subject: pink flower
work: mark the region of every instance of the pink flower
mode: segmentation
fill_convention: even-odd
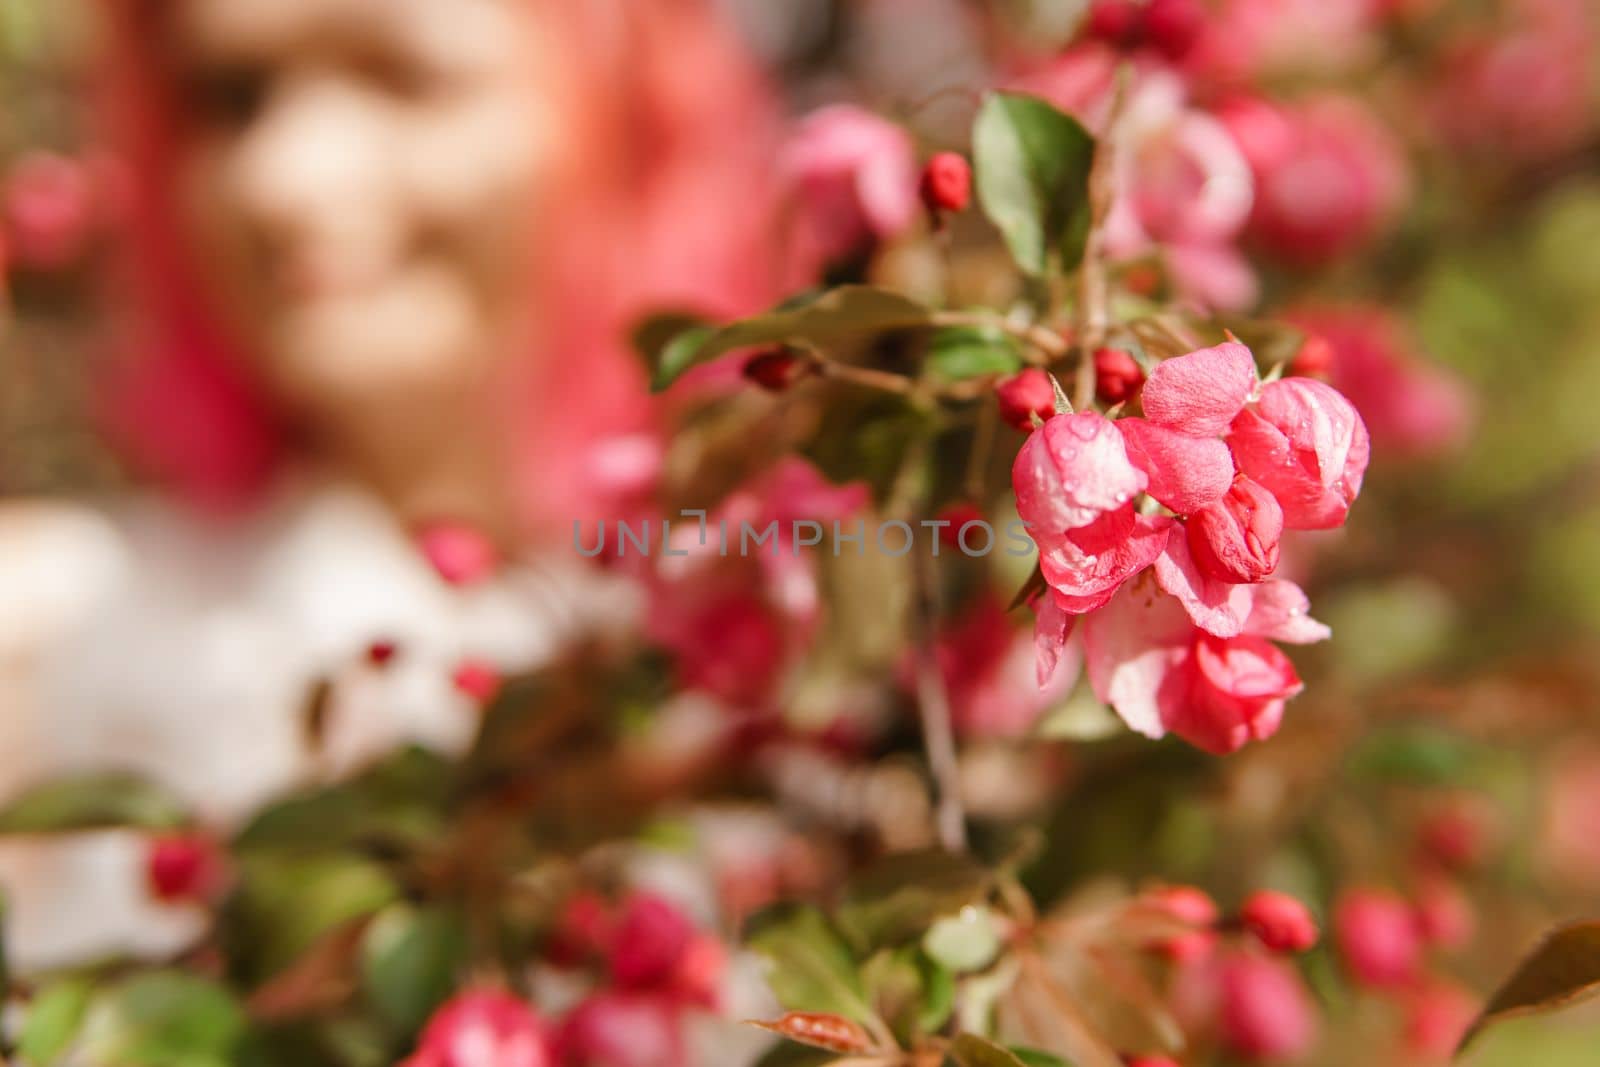
[[[1371,56],[1378,45],[1378,17],[1383,0],[1222,0],[1213,10],[1198,41],[1185,62],[1185,71],[1208,82],[1235,83],[1254,80],[1261,74],[1271,72],[1300,74],[1343,71]]]
[[[1594,126],[1591,83],[1597,57],[1597,24],[1586,0],[1513,0],[1499,26],[1476,26],[1447,45],[1437,82],[1429,87],[1424,103],[1430,129],[1456,149],[1521,160],[1542,159],[1576,146]]]
[[[1232,100],[1218,112],[1249,162],[1255,181],[1255,201],[1248,233],[1263,250],[1282,261],[1301,266],[1319,266],[1349,254],[1373,240],[1406,198],[1408,179],[1403,157],[1389,132],[1354,99],[1325,96],[1290,108],[1248,98]]]
[[[487,989],[460,993],[437,1010],[423,1031],[416,1051],[401,1067],[553,1067],[544,1025],[528,1005],[512,994]]]
[[[1472,419],[1471,397],[1458,377],[1419,358],[1403,324],[1379,306],[1356,306],[1307,308],[1289,313],[1288,319],[1327,346],[1326,379],[1355,405],[1381,453],[1418,456],[1436,454],[1462,445]]]
[[[1423,944],[1410,907],[1398,894],[1383,889],[1355,888],[1342,894],[1334,910],[1334,929],[1340,953],[1351,976],[1360,984],[1376,988],[1390,988],[1412,984],[1417,976],[1421,962]]]
[[[1240,918],[1244,925],[1264,947],[1276,952],[1302,952],[1312,947],[1317,942],[1318,934],[1316,923],[1303,903],[1289,895],[1269,890],[1259,890],[1248,897],[1241,906]]]
[[[671,1001],[659,995],[610,991],[603,991],[588,996],[564,1021],[559,1035],[560,1063],[565,1067],[687,1067],[686,1054],[677,1006]]]
[[[1252,601],[1259,588],[1266,611],[1258,615],[1249,604],[1243,634],[1222,639],[1196,628],[1184,605],[1147,580],[1128,584],[1101,610],[1086,619],[1084,638],[1086,662],[1094,692],[1134,730],[1154,738],[1171,731],[1210,753],[1225,754],[1276,732],[1286,701],[1301,690],[1301,683],[1289,660],[1267,640],[1318,640],[1327,633],[1319,624],[1303,625],[1303,612],[1281,610],[1282,601],[1304,596],[1283,581],[1242,588]]]
[[[833,105],[813,112],[805,118],[780,155],[779,168],[800,210],[801,238],[812,246],[824,262],[853,254],[874,240],[895,236],[913,222],[917,201],[917,169],[911,139],[899,126],[850,105]]]
[[[1282,507],[1267,490],[1244,475],[1238,475],[1225,497],[1192,514],[1186,524],[1189,548],[1200,569],[1218,580],[1237,583],[1256,583],[1271,573],[1277,568],[1280,540],[1284,527]]]
[[[1217,976],[1220,995],[1219,1028],[1223,1043],[1235,1053],[1254,1062],[1278,1062],[1295,1059],[1307,1052],[1315,1039],[1318,1023],[1308,994],[1299,973],[1283,959],[1238,953],[1222,959]]]
[[[694,929],[689,920],[675,904],[655,894],[637,893],[629,899],[617,924],[611,945],[610,968],[613,979],[619,987],[635,989],[660,986],[672,976],[693,937]]]
[[[1273,493],[1282,507],[1286,527],[1293,529],[1320,529],[1340,526],[1359,491],[1370,456],[1369,433],[1353,405],[1334,388],[1311,379],[1289,378],[1264,385],[1258,402],[1234,419],[1228,440],[1239,469]]]

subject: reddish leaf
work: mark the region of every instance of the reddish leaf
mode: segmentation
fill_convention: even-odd
[[[824,1013],[790,1012],[774,1022],[752,1021],[752,1024],[780,1035],[788,1040],[837,1053],[856,1053],[872,1051],[876,1045],[867,1030],[857,1023],[842,1016]]]
[[[1502,1019],[1561,1008],[1600,993],[1600,921],[1586,920],[1559,927],[1550,933],[1522,962],[1491,998],[1459,1043],[1458,1054],[1486,1027]]]

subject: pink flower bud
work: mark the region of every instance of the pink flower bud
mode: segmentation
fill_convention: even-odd
[[[152,896],[165,903],[189,903],[202,902],[212,896],[221,885],[223,874],[222,860],[214,843],[205,837],[189,834],[175,834],[156,838],[150,842],[146,860],[147,880]]]
[[[1137,44],[1142,36],[1144,17],[1141,5],[1133,0],[1094,0],[1090,7],[1086,28],[1089,36],[1122,47],[1131,47]]]
[[[1232,1052],[1252,1061],[1294,1060],[1308,1051],[1316,1036],[1317,1020],[1300,974],[1282,959],[1240,953],[1225,959],[1218,974],[1221,1000],[1219,1022],[1221,1040]]]
[[[1203,890],[1190,886],[1169,886],[1147,892],[1143,899],[1180,920],[1196,926],[1210,926],[1218,920],[1220,912],[1213,899]]]
[[[1338,947],[1350,974],[1360,984],[1376,988],[1391,988],[1410,984],[1417,976],[1422,954],[1422,940],[1408,904],[1395,893],[1381,889],[1359,888],[1346,891],[1336,906],[1334,924]]]
[[[1145,373],[1130,353],[1120,348],[1102,347],[1093,353],[1096,375],[1096,392],[1099,399],[1108,404],[1122,403],[1131,398],[1145,381]]]
[[[450,678],[455,689],[480,705],[490,703],[499,692],[502,681],[499,671],[492,665],[480,660],[468,659],[458,663]]]
[[[544,957],[556,966],[575,967],[609,953],[614,939],[614,924],[611,910],[604,899],[594,892],[578,892],[568,899],[545,946]]]
[[[633,993],[606,991],[590,995],[566,1018],[561,1031],[559,1045],[563,1067],[686,1067],[686,1054],[679,1020],[672,1002],[660,997]]]
[[[1036,427],[1035,419],[1043,423],[1055,415],[1055,391],[1048,374],[1039,368],[1028,368],[997,383],[995,389],[1001,417],[1008,424],[1024,432],[1030,432]]]
[[[493,990],[478,990],[460,993],[438,1009],[423,1030],[416,1052],[400,1067],[550,1067],[554,1063],[544,1025],[530,1007],[512,994]]]
[[[1087,526],[1106,513],[1125,507],[1145,486],[1148,478],[1131,463],[1120,433],[1111,421],[1092,411],[1052,417],[1024,443],[1013,465],[1013,484],[1020,516],[1032,526],[1035,538]]]
[[[471,584],[489,576],[499,564],[498,552],[493,542],[481,531],[465,524],[445,521],[429,524],[418,531],[417,542],[425,557],[444,581],[453,585]]]
[[[1230,428],[1228,442],[1239,470],[1270,491],[1282,507],[1284,526],[1290,529],[1323,529],[1341,526],[1361,486],[1370,455],[1370,442],[1365,425],[1353,405],[1335,389],[1317,380],[1290,377],[1264,385],[1258,402],[1238,414]]]
[[[1127,1060],[1127,1067],[1182,1067],[1177,1061],[1165,1056],[1136,1056]]]
[[[690,1005],[709,1011],[717,1011],[721,998],[722,983],[728,967],[728,949],[718,938],[700,933],[693,937],[680,957],[669,984],[670,991]]]
[[[924,168],[919,183],[919,194],[927,210],[936,216],[942,213],[963,211],[969,203],[971,190],[971,169],[965,157],[953,152],[940,152],[931,157]]]
[[[1275,645],[1263,638],[1248,635],[1222,639],[1197,630],[1194,648],[1194,669],[1190,700],[1173,717],[1168,727],[1199,748],[1220,756],[1237,750],[1252,740],[1262,740],[1274,734],[1280,724],[1285,701],[1304,688],[1291,662]]]
[[[1207,575],[1220,581],[1241,584],[1254,584],[1274,572],[1278,563],[1281,536],[1284,524],[1282,509],[1274,496],[1260,485],[1244,475],[1238,475],[1223,498],[1192,514],[1186,524],[1189,547],[1196,563]]]
[[[754,355],[744,364],[743,374],[746,379],[770,392],[783,392],[802,380],[812,375],[817,369],[815,360],[793,348],[781,347]]]
[[[659,987],[672,976],[694,935],[694,927],[675,904],[655,894],[639,893],[629,900],[618,922],[611,952],[610,967],[613,978],[619,986],[633,989]]]
[[[1250,895],[1241,907],[1240,918],[1246,928],[1268,949],[1278,952],[1302,952],[1313,946],[1319,937],[1316,924],[1305,905],[1291,896],[1270,890],[1260,890]]]
[[[87,168],[75,160],[39,151],[21,158],[6,177],[3,193],[5,221],[10,232],[12,252],[16,262],[32,268],[51,270],[67,266],[82,253],[91,233],[94,216],[93,187]]]
[[[1429,878],[1417,889],[1414,907],[1414,921],[1420,937],[1429,945],[1448,950],[1461,948],[1471,940],[1476,928],[1476,915],[1471,901],[1459,886],[1445,878]]]
[[[1418,828],[1417,839],[1419,850],[1425,860],[1449,870],[1469,870],[1482,865],[1495,843],[1496,829],[1494,812],[1487,806],[1468,796],[1457,796],[1426,816]]]

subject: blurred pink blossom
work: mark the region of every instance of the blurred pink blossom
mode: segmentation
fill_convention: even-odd
[[[1418,456],[1435,454],[1460,447],[1471,427],[1473,412],[1472,398],[1465,384],[1452,373],[1423,361],[1401,321],[1381,307],[1366,305],[1308,307],[1287,313],[1286,318],[1326,344],[1328,353],[1327,380],[1357,407],[1380,455]]]
[[[917,203],[917,167],[911,140],[902,128],[861,108],[840,104],[816,110],[804,118],[780,153],[779,170],[795,202],[800,228],[798,237],[823,263],[854,254],[874,240],[893,237],[913,222]]]
[[[401,1067],[553,1067],[543,1023],[527,1003],[509,993],[490,990],[472,990],[460,993],[437,1010],[422,1033],[417,1050]]]
[[[1324,95],[1286,106],[1243,95],[1221,104],[1218,114],[1248,161],[1255,180],[1255,198],[1247,235],[1265,252],[1286,263],[1304,267],[1321,266],[1345,256],[1374,241],[1408,197],[1409,177],[1405,160],[1390,131],[1353,97]]]

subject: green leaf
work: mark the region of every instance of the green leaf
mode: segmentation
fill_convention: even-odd
[[[297,851],[319,848],[344,849],[398,845],[428,837],[437,827],[449,798],[451,767],[440,756],[416,746],[396,753],[353,780],[290,797],[262,811],[233,841],[237,849],[287,848]]]
[[[653,389],[660,392],[693,367],[738,348],[784,343],[823,348],[850,339],[894,330],[928,326],[933,318],[930,310],[897,292],[868,286],[850,285],[828,290],[798,303],[714,329],[703,325],[691,325],[665,341],[659,339],[662,328],[653,329],[649,338],[657,347],[643,354],[651,361]]]
[[[377,912],[395,900],[400,890],[380,864],[347,856],[299,856],[265,852],[240,860],[241,885],[222,911],[220,932],[224,949],[235,976],[248,985],[277,974],[292,965],[325,934],[340,925]]]
[[[953,975],[919,948],[909,946],[899,949],[884,949],[874,955],[860,970],[870,1002],[880,1017],[886,1021],[902,1043],[909,1047],[917,1044],[920,1038],[937,1033],[949,1019],[954,1009],[956,985]]]
[[[1025,1067],[1072,1067],[1067,1060],[1053,1054],[1034,1049],[1011,1045],[1010,1050]]]
[[[88,1061],[113,1063],[121,1067],[222,1067],[233,1062],[235,1047],[245,1032],[245,1018],[242,1008],[226,990],[208,980],[177,971],[156,971],[131,978],[111,992],[108,1018],[95,1021],[96,1047]]]
[[[1491,998],[1461,1040],[1457,1052],[1465,1048],[1484,1028],[1500,1020],[1526,1014],[1556,1010],[1590,998],[1600,991],[1600,920],[1585,920],[1556,928],[1525,958]]]
[[[993,327],[964,327],[939,331],[932,339],[927,359],[928,368],[947,381],[958,381],[988,375],[1013,373],[1022,366],[1022,356],[1015,339]]]
[[[780,1004],[787,1010],[838,1014],[862,1023],[873,1017],[854,960],[842,939],[817,909],[806,907],[785,910],[765,918],[747,942],[772,963],[767,979]]]
[[[362,979],[366,997],[382,1018],[407,1037],[418,1031],[436,1007],[450,996],[468,956],[467,934],[459,916],[438,910],[398,905],[383,912],[368,929],[361,950]]]
[[[106,773],[73,778],[46,784],[26,792],[0,811],[0,834],[33,834],[75,832],[105,828],[171,829],[184,825],[188,817],[182,805],[166,790],[126,773]]]
[[[18,1040],[17,1048],[24,1062],[35,1067],[49,1067],[63,1056],[79,1034],[94,991],[92,983],[84,979],[69,978],[50,984],[37,994],[29,1005]]]
[[[951,1044],[949,1053],[960,1067],[1027,1067],[1026,1063],[1013,1052],[973,1033],[964,1033],[957,1036]]]
[[[836,917],[841,931],[859,951],[865,952],[880,947],[898,945],[919,939],[938,918],[959,913],[967,905],[982,903],[992,884],[990,872],[970,857],[934,850],[889,855],[854,881]]]
[[[992,93],[986,98],[977,115],[973,133],[978,198],[985,213],[1001,233],[1015,261],[1031,275],[1045,275],[1055,267],[1072,270],[1081,258],[1089,220],[1088,180],[1095,146],[1094,140],[1078,121],[1038,98],[1014,93]]]

